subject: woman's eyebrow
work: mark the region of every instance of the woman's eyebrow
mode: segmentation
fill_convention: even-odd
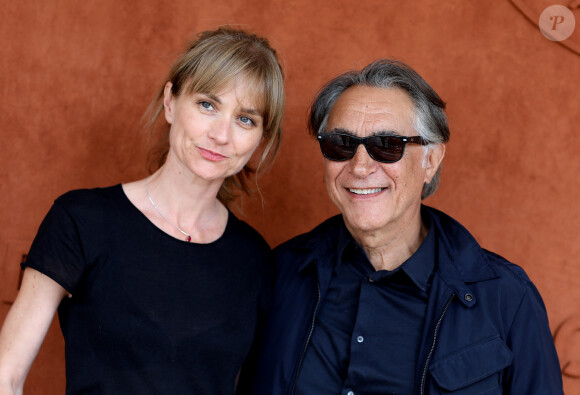
[[[222,102],[219,98],[219,97],[211,93],[200,93],[215,102],[219,104],[223,103]]]
[[[253,108],[247,108],[243,107],[242,106],[241,111],[245,113],[262,117],[262,113],[258,110]],[[210,99],[218,104],[222,104],[222,102],[219,97],[211,93],[203,93],[203,96],[204,95]]]
[[[261,118],[262,114],[262,113],[256,109],[252,108],[246,108],[242,107],[241,110],[241,112],[253,115],[260,116]]]

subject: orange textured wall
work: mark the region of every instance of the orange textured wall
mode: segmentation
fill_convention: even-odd
[[[580,235],[580,210],[574,202],[579,193],[580,57],[573,44],[580,43],[580,9],[573,9],[578,25],[567,46],[547,40],[534,23],[549,0],[445,0],[390,1],[382,0],[247,0],[231,1],[187,0],[131,2],[112,0],[58,0],[46,2],[23,0],[2,2],[3,20],[0,26],[0,133],[0,321],[4,317],[18,285],[17,266],[54,198],[72,188],[104,186],[136,179],[146,174],[138,121],[174,59],[194,33],[224,24],[235,24],[267,36],[280,53],[287,79],[288,103],[282,152],[270,172],[259,177],[265,206],[255,197],[243,199],[246,217],[273,246],[308,229],[337,212],[328,199],[322,177],[322,159],[316,143],[307,136],[305,124],[308,105],[323,82],[348,69],[360,68],[378,57],[394,57],[410,64],[427,79],[447,102],[452,135],[444,165],[441,189],[427,203],[449,213],[469,228],[481,244],[524,267],[543,295],[563,366],[566,394],[580,394]],[[63,341],[55,322],[25,385],[27,394],[62,394],[64,387]],[[578,1],[570,1],[571,8],[578,7]]]

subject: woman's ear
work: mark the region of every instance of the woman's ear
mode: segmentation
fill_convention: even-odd
[[[174,116],[174,109],[173,107],[175,100],[174,96],[172,92],[172,82],[167,82],[164,89],[164,99],[163,97],[164,112],[166,120],[169,124],[172,124]]]

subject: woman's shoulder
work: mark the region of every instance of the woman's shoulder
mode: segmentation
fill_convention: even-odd
[[[58,197],[55,201],[55,206],[59,206],[70,212],[83,211],[90,209],[91,210],[101,207],[106,209],[123,201],[124,196],[121,185],[118,184],[113,186],[87,189],[76,189],[67,192]]]
[[[245,221],[240,219],[232,212],[228,210],[228,214],[229,214],[226,234],[231,238],[236,240],[236,244],[244,245],[248,246],[248,245],[270,251],[270,246],[259,232],[253,227]]]

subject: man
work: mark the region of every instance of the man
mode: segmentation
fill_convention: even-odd
[[[499,394],[562,394],[562,379],[544,305],[538,292],[521,268],[482,248],[460,224],[441,212],[422,205],[422,200],[436,191],[439,180],[439,171],[449,137],[443,102],[432,88],[413,70],[398,61],[380,60],[357,72],[346,73],[329,82],[320,93],[312,106],[309,125],[311,133],[318,139],[324,159],[326,185],[330,197],[343,214],[328,220],[310,232],[295,238],[275,249],[278,275],[270,313],[261,336],[253,372],[241,377],[242,389],[250,380],[254,394]]]

